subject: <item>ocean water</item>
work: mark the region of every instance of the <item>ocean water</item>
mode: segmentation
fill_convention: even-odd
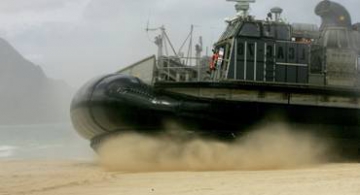
[[[89,145],[89,141],[82,138],[76,133],[70,123],[63,123],[61,124],[26,125],[16,126],[0,126],[0,160],[25,159],[59,160],[61,159],[65,160],[69,159],[76,160],[87,160],[92,158],[94,154]]]

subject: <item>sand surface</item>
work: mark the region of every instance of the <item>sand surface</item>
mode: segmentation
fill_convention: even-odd
[[[47,161],[0,161],[0,195],[30,195],[34,194],[39,195],[96,195],[116,195],[120,194],[135,195],[150,194],[167,195],[198,194],[214,195],[223,194],[230,195],[247,194],[252,195],[259,194],[270,195],[274,194],[323,195],[345,195],[360,195],[360,164],[337,164],[319,165],[311,167],[298,169],[250,171],[224,171],[202,172],[188,172],[184,171],[178,172],[107,172],[94,163],[89,162],[69,161],[65,162]]]

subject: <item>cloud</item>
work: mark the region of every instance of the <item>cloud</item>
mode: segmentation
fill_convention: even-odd
[[[82,11],[83,7],[87,4],[89,0],[50,0],[52,1],[44,0],[33,0],[29,1],[15,0],[2,0],[0,3],[0,22],[1,28],[16,33],[20,31],[24,31],[30,26],[37,25],[41,25],[48,22],[72,22],[79,21],[82,16]]]
[[[0,3],[0,10],[2,13],[7,12],[7,13],[16,12],[20,12],[32,10],[33,11],[42,11],[46,9],[60,9],[66,5],[68,3],[72,1],[68,0],[50,0],[52,1],[46,0],[33,0],[29,1],[17,0],[2,0]]]

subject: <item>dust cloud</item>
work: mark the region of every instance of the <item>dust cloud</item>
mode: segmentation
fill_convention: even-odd
[[[131,171],[135,172],[156,171],[204,171],[249,170],[288,169],[305,167],[327,162],[330,148],[328,143],[308,133],[301,131],[297,131],[284,124],[275,124],[275,125],[259,127],[235,141],[230,143],[196,138],[188,139],[176,138],[164,136],[156,137],[152,137],[136,134],[131,134],[121,135],[109,139],[102,144],[99,148],[99,162],[107,171]]]

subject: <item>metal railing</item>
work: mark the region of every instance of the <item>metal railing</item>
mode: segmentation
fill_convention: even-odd
[[[206,60],[206,57],[202,58],[192,57],[181,58],[181,57],[163,57],[158,60],[155,73],[155,81],[165,81],[182,82],[201,81],[206,79],[207,72],[209,68],[208,65],[209,62]],[[184,59],[192,59],[189,64],[185,64]],[[195,59],[195,64],[194,62]]]

